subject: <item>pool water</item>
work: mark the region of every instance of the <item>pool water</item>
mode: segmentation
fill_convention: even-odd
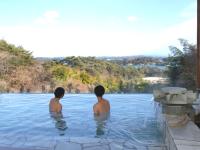
[[[19,135],[36,136],[40,135],[45,136],[53,136],[82,137],[108,138],[113,139],[118,139],[137,140],[142,142],[155,143],[162,143],[162,133],[157,126],[154,107],[152,98],[152,94],[108,94],[104,97],[110,101],[111,109],[110,116],[105,120],[101,121],[95,118],[93,114],[93,106],[97,101],[95,96],[91,94],[66,94],[61,101],[63,108],[63,118],[59,121],[51,117],[49,113],[49,101],[53,96],[53,94],[0,94],[0,134],[11,134],[15,136]]]

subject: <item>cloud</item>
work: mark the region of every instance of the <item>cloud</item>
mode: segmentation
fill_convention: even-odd
[[[196,17],[186,19],[186,20],[178,24],[164,28],[160,31],[151,31],[147,32],[141,31],[109,31],[97,29],[87,29],[82,27],[78,27],[63,25],[62,26],[57,24],[53,26],[36,26],[32,25],[22,26],[8,26],[4,27],[0,26],[0,39],[2,38],[6,40],[11,43],[18,45],[22,45],[26,49],[32,51],[34,56],[52,57],[69,56],[75,55],[76,56],[116,56],[139,55],[166,55],[169,53],[168,46],[177,44],[179,38],[184,38],[191,42],[196,43]],[[46,13],[46,18],[53,16],[57,17],[56,13]]]
[[[128,20],[129,22],[133,22],[137,20],[137,17],[135,16],[128,16]]]
[[[47,25],[52,24],[54,24],[58,22],[59,14],[57,11],[51,10],[53,11],[47,11],[40,17],[36,19],[35,19],[34,23],[39,24]]]

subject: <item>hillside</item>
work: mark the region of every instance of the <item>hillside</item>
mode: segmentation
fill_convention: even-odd
[[[145,77],[144,70],[140,68],[138,69],[132,66],[125,65],[125,66],[119,63],[105,59],[101,59],[94,57],[70,57],[54,59],[48,58],[33,58],[32,53],[20,47],[16,47],[15,45],[9,44],[5,40],[0,40],[0,91],[3,92],[52,92],[55,87],[59,86],[63,86],[67,92],[72,93],[86,93],[93,92],[93,87],[99,84],[105,86],[107,92],[111,93],[115,92],[120,93],[147,92],[149,87],[148,83],[142,79]]]

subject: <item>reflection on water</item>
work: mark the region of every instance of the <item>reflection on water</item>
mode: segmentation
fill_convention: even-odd
[[[55,128],[57,128],[59,132],[60,135],[64,135],[65,134],[65,130],[68,128],[65,120],[64,119],[63,115],[61,114],[63,113],[58,113],[50,112],[50,115],[53,120],[55,124]]]
[[[98,137],[105,134],[105,130],[106,124],[110,116],[110,113],[104,113],[106,114],[97,115],[99,116],[95,115],[94,114],[94,119],[96,122],[96,137]]]

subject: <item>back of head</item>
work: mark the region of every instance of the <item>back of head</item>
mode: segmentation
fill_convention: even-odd
[[[94,92],[97,97],[102,97],[104,95],[105,91],[104,87],[100,85],[99,85],[95,87]]]
[[[62,98],[64,96],[65,92],[64,88],[60,87],[57,87],[54,92],[55,97],[58,98]]]

